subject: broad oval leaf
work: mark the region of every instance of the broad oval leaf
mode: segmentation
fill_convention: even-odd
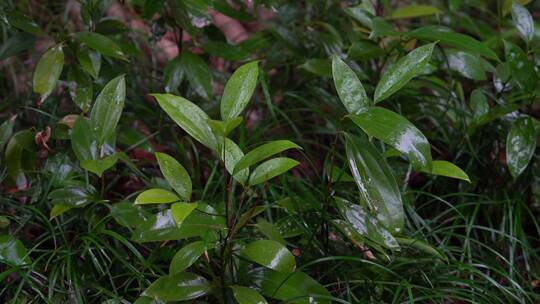
[[[42,35],[43,33],[39,25],[30,18],[19,11],[18,10],[9,12],[3,16],[8,23],[12,26],[23,31],[33,35]]]
[[[171,213],[174,220],[177,224],[177,225],[181,225],[186,218],[197,208],[198,204],[196,203],[186,203],[181,202],[171,205]]]
[[[33,90],[40,95],[40,102],[43,102],[50,94],[56,86],[62,71],[64,63],[64,56],[61,44],[51,48],[43,54],[38,63],[34,72],[33,79]]]
[[[464,180],[470,183],[470,180],[467,174],[460,168],[454,164],[450,162],[442,160],[436,160],[432,162],[432,167],[431,171],[423,170],[422,171],[427,173],[459,179]]]
[[[112,40],[106,36],[97,33],[91,32],[77,32],[74,36],[79,42],[84,43],[88,47],[97,51],[106,56],[107,56],[124,60],[127,60],[124,54],[119,46]]]
[[[533,19],[531,15],[527,9],[523,6],[513,2],[511,9],[512,18],[519,33],[523,40],[529,42],[533,39],[535,28]]]
[[[233,294],[235,298],[239,304],[266,304],[268,303],[255,289],[247,287],[236,285],[234,285],[229,287],[233,290]]]
[[[349,115],[352,121],[362,129],[368,135],[377,138],[383,142],[392,146],[401,152],[407,155],[408,159],[416,169],[424,168],[430,170],[432,158],[431,157],[430,145],[425,136],[415,126],[402,116],[389,110],[379,107],[374,107],[362,113]]]
[[[30,259],[27,253],[26,249],[21,241],[9,235],[0,235],[0,263],[3,263],[11,265],[16,266],[24,265],[29,263]]]
[[[296,266],[295,259],[291,252],[283,245],[275,241],[269,240],[260,240],[249,243],[242,251],[242,254],[250,260],[258,264],[277,271],[289,273],[294,271]]]
[[[409,6],[401,7],[392,12],[390,19],[400,19],[420,17],[434,15],[442,13],[440,9],[436,7],[427,5],[411,5]]]
[[[184,98],[170,94],[152,94],[156,99],[161,107],[182,129],[199,142],[211,149],[216,150],[218,144],[214,134],[211,128],[207,122],[209,118],[207,114],[196,105]]]
[[[180,272],[182,272],[196,262],[206,249],[206,247],[203,241],[197,241],[187,245],[183,247],[176,253],[171,261],[169,269],[169,274],[174,274]]]
[[[94,51],[87,49],[83,49],[77,52],[77,58],[83,70],[90,75],[95,79],[98,77],[101,66],[101,56],[99,52]]]
[[[375,104],[387,98],[406,85],[409,81],[420,73],[428,63],[435,45],[434,43],[422,46],[415,49],[399,60],[385,71],[375,89],[374,98]]]
[[[191,196],[192,190],[192,183],[189,175],[187,171],[177,160],[170,156],[164,153],[155,152],[155,155],[157,159],[160,169],[163,175],[171,187],[185,200],[189,201]]]
[[[443,44],[455,47],[461,50],[468,51],[474,54],[477,54],[493,60],[499,60],[495,52],[494,52],[483,43],[467,35],[455,32],[447,28],[439,26],[427,26],[408,32],[406,35],[411,38],[430,41],[438,41]]]
[[[512,124],[506,140],[506,159],[509,170],[513,177],[516,178],[525,170],[534,153],[536,146],[536,132],[533,121],[529,116],[516,119]]]
[[[349,113],[356,113],[365,110],[369,105],[369,99],[360,81],[353,70],[335,54],[332,59],[332,73],[336,90],[343,104]]]
[[[255,164],[269,157],[289,149],[303,149],[292,141],[286,140],[276,140],[271,142],[264,144],[254,149],[249,152],[238,161],[234,168],[234,173],[238,172]]]
[[[198,56],[192,53],[185,48],[184,49],[181,54],[181,61],[184,72],[184,74],[195,91],[199,95],[206,99],[211,99],[213,94],[212,79],[212,74],[205,61]]]
[[[71,146],[74,153],[79,161],[81,162],[85,160],[98,159],[99,152],[98,151],[97,142],[89,120],[83,116],[79,116],[75,122],[72,129],[71,136]]]
[[[153,298],[157,300],[168,301],[188,301],[205,295],[211,291],[211,285],[204,277],[194,274],[186,272],[181,272],[170,275],[162,276],[150,285],[142,294],[144,296]]]
[[[97,97],[94,105],[91,111],[90,118],[90,122],[93,132],[95,132],[99,144],[101,145],[113,135],[122,113],[125,101],[126,89],[125,80],[123,75],[122,75],[110,80]]]
[[[252,96],[256,86],[259,72],[258,62],[256,61],[244,64],[235,71],[227,82],[225,86],[221,101],[220,110],[222,119],[226,120],[234,118],[241,114],[241,113],[249,102]]]
[[[486,78],[484,67],[482,59],[475,55],[467,52],[450,50],[446,50],[446,62],[449,68],[459,73],[465,77],[475,80],[485,80]]]
[[[252,186],[262,183],[272,178],[282,174],[286,172],[300,163],[295,160],[285,157],[277,157],[264,162],[255,168],[249,179],[249,185]]]
[[[354,138],[348,135],[346,139],[346,150],[349,166],[360,192],[362,198],[371,210],[376,212],[378,218],[384,227],[394,233],[400,233],[403,226],[404,216],[403,205],[400,192],[395,179],[386,161],[371,143]]]
[[[151,204],[172,203],[181,200],[173,193],[163,189],[155,188],[153,189],[145,190],[137,196],[135,200],[135,204]]]
[[[263,219],[259,219],[257,222],[256,226],[262,234],[266,236],[269,239],[277,242],[283,245],[286,245],[286,241],[284,239],[281,235],[278,229],[271,223]]]
[[[513,43],[504,40],[505,53],[506,61],[509,67],[511,75],[519,87],[527,91],[532,91],[537,89],[538,81],[538,77],[535,68],[535,64],[529,60],[526,54],[520,47]]]

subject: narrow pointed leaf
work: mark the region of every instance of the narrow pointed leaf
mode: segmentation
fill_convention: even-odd
[[[353,70],[335,54],[332,59],[332,73],[335,87],[341,101],[349,113],[356,113],[365,110],[369,105],[369,99],[360,81]]]
[[[122,113],[125,101],[126,89],[125,80],[123,74],[111,80],[107,84],[99,94],[91,111],[90,118],[90,124],[97,137],[99,145],[101,145],[113,135]]]
[[[293,149],[303,149],[292,141],[286,140],[276,140],[271,142],[264,144],[256,148],[249,152],[243,157],[238,162],[234,168],[234,173],[238,172],[255,164],[267,158],[286,150]]]
[[[169,94],[152,94],[156,99],[163,110],[186,132],[195,139],[209,148],[214,150],[219,146],[212,130],[207,121],[209,118],[207,114],[196,105],[185,98]]]
[[[420,73],[429,62],[435,43],[422,46],[415,49],[399,60],[385,71],[375,89],[374,98],[375,104],[389,97],[408,83],[411,79],[420,74]]]
[[[286,172],[299,164],[299,162],[295,160],[289,158],[283,157],[274,158],[264,162],[254,169],[249,180],[249,185],[252,186],[262,183]]]
[[[401,152],[407,155],[408,159],[416,169],[424,168],[430,170],[432,161],[431,156],[430,145],[425,136],[415,126],[402,116],[396,113],[386,109],[378,107],[374,107],[363,113],[349,115],[352,121],[362,129],[365,133],[378,139],[385,143],[390,145]]]
[[[205,295],[211,291],[211,285],[205,278],[198,275],[186,272],[181,272],[170,275],[163,276],[155,281],[143,292],[143,296],[151,297],[157,300],[168,301],[188,301]]]
[[[92,129],[89,119],[83,116],[79,116],[75,122],[72,130],[71,137],[71,146],[74,153],[80,162],[86,160],[97,159],[98,155],[97,142],[95,134]]]
[[[241,114],[241,113],[249,102],[255,89],[257,82],[259,69],[257,61],[244,64],[235,71],[225,85],[220,107],[222,120],[225,120],[234,118]]]
[[[198,56],[192,53],[186,49],[184,49],[181,54],[181,61],[184,72],[190,84],[197,94],[206,99],[212,99],[213,92],[212,81],[212,74],[205,61]]]
[[[86,49],[81,49],[77,54],[77,58],[83,70],[94,78],[94,79],[98,77],[101,66],[101,56],[99,52],[94,51]]]
[[[407,33],[406,35],[411,38],[430,41],[438,41],[442,44],[448,45],[464,51],[468,51],[474,54],[477,54],[493,60],[499,60],[495,52],[494,52],[483,43],[467,35],[455,32],[447,28],[439,26],[426,26]]]
[[[225,137],[225,145],[224,149],[220,148],[221,159],[224,160],[226,169],[229,174],[233,175],[233,178],[239,182],[240,184],[245,185],[247,181],[249,174],[249,168],[246,168],[237,172],[233,171],[238,162],[244,157],[244,153],[242,151],[238,146],[238,145],[231,140]]]
[[[135,204],[153,204],[170,203],[179,201],[179,198],[173,193],[164,189],[154,188],[155,189],[150,189],[143,192],[139,194],[135,200]]]
[[[176,253],[171,261],[169,269],[169,274],[173,274],[185,271],[189,267],[196,262],[206,249],[206,247],[203,241],[197,241],[187,245],[183,247]]]
[[[371,143],[347,136],[346,143],[346,149],[349,166],[363,200],[371,210],[376,212],[378,218],[384,227],[392,233],[400,232],[403,226],[404,220],[404,216],[403,205],[400,192],[395,179],[386,161]]]
[[[76,39],[80,42],[85,44],[86,46],[99,52],[103,55],[124,60],[127,60],[124,54],[119,46],[112,40],[106,36],[97,33],[91,32],[79,32],[74,35]]]
[[[242,255],[246,257],[250,260],[256,263],[266,267],[280,272],[284,272],[288,273],[293,272],[296,266],[294,257],[290,251],[284,246],[276,241],[268,240],[260,240],[249,243],[242,251]]]
[[[520,35],[525,42],[530,42],[533,38],[535,29],[534,22],[533,18],[529,12],[525,7],[514,2],[511,8],[512,18],[517,29]]]
[[[513,177],[516,178],[526,169],[534,153],[536,146],[536,136],[537,136],[533,121],[530,117],[522,117],[514,121],[508,134],[506,142],[506,159],[509,170]]]
[[[464,180],[470,183],[470,180],[468,176],[462,169],[450,162],[442,160],[436,160],[432,162],[432,167],[431,171],[421,170],[424,172],[436,175],[444,176]]]
[[[233,290],[233,294],[238,303],[239,304],[266,304],[268,303],[255,289],[247,287],[236,285],[234,285],[229,287]]]
[[[181,225],[186,218],[197,208],[198,204],[196,203],[188,203],[181,202],[171,205],[171,213],[174,220],[177,224],[177,225]]]
[[[51,93],[56,86],[60,77],[64,63],[64,56],[62,46],[58,45],[58,46],[53,47],[43,54],[38,63],[34,72],[33,79],[33,90],[40,95],[41,102],[45,100]]]
[[[160,169],[163,175],[171,187],[184,199],[188,201],[190,200],[192,189],[192,184],[191,179],[186,169],[177,161],[172,157],[164,153],[155,152],[155,155],[157,159]]]
[[[409,6],[401,7],[392,12],[390,19],[400,19],[420,17],[434,15],[442,13],[440,9],[436,7],[427,5],[411,5]]]

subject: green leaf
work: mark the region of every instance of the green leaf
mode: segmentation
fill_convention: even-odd
[[[299,162],[295,160],[285,157],[279,157],[268,160],[264,162],[254,169],[249,180],[249,186],[253,186],[264,182],[272,178],[282,174],[286,172],[299,164]]]
[[[70,210],[74,208],[73,206],[61,204],[55,204],[51,209],[49,218],[52,219],[65,213]]]
[[[332,77],[332,66],[330,60],[326,59],[314,58],[310,58],[312,59],[307,59],[304,63],[298,66],[298,67],[303,69],[318,76],[325,77]]]
[[[335,54],[332,58],[332,71],[335,87],[340,99],[349,113],[356,113],[364,110],[369,107],[370,101],[360,81],[353,70]]]
[[[267,158],[286,150],[293,149],[302,149],[301,147],[294,143],[288,140],[276,140],[271,142],[264,144],[252,150],[240,159],[234,168],[235,173],[240,171],[253,165]]]
[[[74,153],[79,161],[90,160],[98,158],[98,150],[94,132],[93,131],[89,121],[85,116],[79,116],[75,122],[72,130],[71,137],[71,146]]]
[[[385,71],[376,87],[374,95],[375,103],[377,103],[389,97],[404,86],[413,78],[420,74],[420,73],[429,62],[435,43],[422,46],[415,49],[399,60]]]
[[[97,200],[95,194],[95,190],[90,186],[86,188],[79,186],[70,186],[55,190],[49,193],[48,197],[53,205],[58,205],[69,206],[73,208],[78,208],[83,207]]]
[[[13,116],[8,119],[5,120],[0,126],[0,153],[2,153],[5,146],[8,142],[13,133],[14,125],[15,127],[16,116]]]
[[[504,41],[505,52],[506,60],[510,70],[511,75],[519,87],[527,91],[532,91],[537,89],[538,81],[538,76],[537,76],[534,63],[530,61],[524,51],[518,46],[508,41]]]
[[[124,53],[118,45],[112,40],[106,36],[97,33],[91,32],[79,32],[74,34],[75,39],[84,44],[88,47],[97,51],[103,55],[123,60],[127,60]]]
[[[454,32],[447,28],[439,26],[427,26],[408,32],[406,35],[411,38],[430,41],[438,41],[442,44],[448,45],[464,51],[468,51],[471,53],[480,55],[493,60],[499,60],[495,52],[494,52],[481,42],[467,35]]]
[[[393,11],[389,19],[398,19],[411,18],[427,16],[435,15],[443,13],[442,11],[436,7],[427,5],[412,5],[408,6],[402,7]]]
[[[90,75],[95,79],[98,77],[101,66],[101,56],[99,52],[92,51],[87,49],[82,49],[77,52],[77,58],[83,70]]]
[[[169,93],[173,92],[177,92],[180,85],[185,75],[181,60],[181,56],[177,56],[176,58],[172,60],[167,63],[164,70],[164,74],[165,92]]]
[[[450,162],[442,160],[436,160],[432,162],[432,167],[431,171],[421,170],[426,173],[454,178],[464,180],[470,183],[470,180],[468,176],[462,169]]]
[[[271,223],[263,219],[259,219],[257,222],[256,226],[261,232],[263,234],[268,238],[271,240],[275,241],[283,245],[286,245],[286,241],[284,239],[281,235],[278,229]]]
[[[256,273],[253,281],[259,282],[262,294],[268,297],[294,304],[306,304],[310,303],[325,304],[331,303],[328,299],[331,295],[326,288],[305,273],[296,270],[294,273],[286,273],[275,271],[268,269],[264,269]]]
[[[203,50],[207,53],[213,56],[220,57],[230,61],[238,61],[242,60],[251,54],[238,45],[232,45],[225,42],[217,41],[210,41],[202,45]],[[212,4],[216,5],[217,1]]]
[[[56,86],[62,71],[64,63],[64,56],[61,44],[51,48],[43,54],[38,63],[34,72],[33,79],[33,90],[40,95],[40,102],[43,102],[51,93]]]
[[[392,146],[401,152],[407,155],[408,159],[416,169],[425,168],[430,170],[431,166],[431,156],[430,145],[425,136],[411,123],[407,119],[400,115],[384,108],[374,107],[363,113],[349,115],[352,121],[362,129],[368,135],[377,138],[383,142]]]
[[[0,263],[16,266],[24,265],[30,263],[30,259],[26,250],[24,246],[21,241],[9,235],[0,235]]]
[[[117,162],[118,158],[118,154],[114,153],[114,154],[104,157],[106,158],[98,159],[90,159],[82,160],[80,164],[82,168],[91,172],[99,176],[100,177],[102,176],[103,172],[110,168]]]
[[[474,90],[473,90],[470,96],[470,102],[469,104],[471,108],[474,115],[474,119],[477,123],[482,121],[485,117],[486,118],[489,112],[489,106],[488,101],[485,95],[481,89],[476,89]]]
[[[25,33],[15,33],[15,34],[3,42],[0,48],[0,61],[16,55],[23,51],[31,48],[34,44],[36,39],[35,36]]]
[[[468,78],[479,81],[486,79],[486,76],[483,63],[482,64],[481,58],[473,54],[467,52],[450,50],[445,50],[446,56],[446,63],[450,69],[455,71]]]
[[[240,184],[245,185],[249,175],[249,170],[248,168],[235,172],[233,171],[238,162],[244,157],[242,150],[231,140],[225,137],[225,147],[223,150],[221,142],[220,143],[221,159],[224,160],[226,169],[229,174],[233,175],[233,178],[239,182]]]
[[[145,190],[137,196],[134,203],[137,204],[151,204],[172,203],[181,200],[173,193],[163,189],[155,188],[153,189]]]
[[[247,287],[237,285],[233,285],[229,287],[233,290],[233,294],[235,298],[239,304],[266,304],[268,303],[255,289]]]
[[[168,301],[188,301],[205,295],[211,291],[211,285],[205,278],[198,275],[186,272],[181,272],[170,275],[163,276],[155,281],[144,291],[142,295],[153,298],[157,300]]]
[[[256,86],[259,72],[258,62],[256,61],[244,64],[235,71],[227,82],[225,86],[221,101],[220,110],[222,119],[226,120],[234,118],[240,115],[250,101]]]
[[[152,215],[144,210],[144,209],[137,205],[135,205],[130,202],[119,202],[113,204],[109,206],[111,214],[117,223],[125,227],[134,228],[151,216]]]
[[[448,260],[449,259],[436,249],[424,242],[419,240],[406,238],[396,238],[399,243],[399,244],[408,246],[413,247],[423,252],[434,256],[442,260],[447,262]]]
[[[230,132],[240,125],[244,118],[240,117],[236,117],[234,118],[223,121],[217,120],[208,119],[208,123],[212,129],[215,133],[221,136],[225,136],[229,135]]]
[[[124,105],[126,92],[126,88],[124,76],[121,75],[108,82],[96,99],[90,115],[90,124],[96,135],[99,145],[103,145],[106,141],[113,136],[116,127],[120,119]]]
[[[347,54],[347,58],[351,60],[367,60],[379,57],[385,54],[384,50],[380,48],[377,44],[369,40],[361,40],[353,43],[349,49]]]
[[[293,272],[296,266],[295,259],[291,252],[284,246],[278,242],[270,240],[259,240],[249,243],[242,251],[242,255],[246,257],[250,260],[256,263],[266,267],[280,272],[284,272],[288,273]]]
[[[169,94],[152,94],[156,99],[161,107],[182,129],[199,142],[211,149],[216,150],[218,143],[208,123],[209,116],[196,105],[182,97],[176,96]]]
[[[211,99],[213,94],[212,79],[212,75],[210,70],[204,60],[184,48],[181,54],[181,62],[186,76],[192,87],[198,95],[206,99]]]
[[[350,169],[357,185],[362,199],[372,211],[376,212],[377,217],[386,229],[393,233],[400,233],[403,226],[404,220],[403,205],[400,192],[396,181],[386,161],[371,143],[362,141],[347,135],[346,142],[346,151]]]
[[[536,147],[536,138],[537,136],[533,121],[530,116],[519,118],[512,122],[512,124],[506,140],[506,159],[509,170],[513,177],[516,178],[525,170],[533,155]]]
[[[512,18],[517,29],[520,35],[524,41],[529,42],[533,40],[535,30],[534,21],[530,13],[525,7],[514,2],[511,7]]]
[[[164,153],[155,152],[155,155],[157,159],[160,169],[163,175],[169,184],[180,196],[182,198],[189,201],[191,196],[192,190],[192,183],[189,175],[186,169],[177,161],[172,157]]]
[[[171,213],[173,218],[177,225],[181,225],[188,216],[197,208],[198,204],[196,203],[188,203],[180,202],[171,205]]]
[[[93,86],[91,78],[85,74],[82,70],[75,66],[71,66],[68,72],[69,89],[70,95],[75,104],[84,112],[88,111],[92,102],[93,96]]]
[[[169,274],[173,274],[185,271],[189,267],[195,263],[204,252],[207,249],[203,241],[196,241],[185,246],[178,251],[174,256],[171,261],[169,269]]]
[[[14,27],[30,34],[35,35],[42,35],[43,33],[38,24],[33,21],[32,19],[18,11],[13,11],[6,14],[5,16],[9,24]]]

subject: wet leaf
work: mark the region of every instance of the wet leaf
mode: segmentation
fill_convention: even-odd
[[[172,157],[164,153],[155,152],[155,155],[157,159],[160,169],[163,175],[171,187],[185,200],[189,201],[191,196],[192,188],[192,184],[191,179],[186,169],[177,161]]]
[[[262,145],[254,149],[249,152],[238,161],[234,168],[234,173],[239,172],[267,158],[284,151],[291,149],[302,149],[301,147],[294,143],[288,140],[276,140]]]
[[[106,36],[97,33],[91,32],[79,32],[74,34],[75,39],[84,44],[88,47],[97,51],[103,55],[123,60],[127,60],[126,56],[116,42],[115,42]]]
[[[468,78],[479,81],[487,79],[486,78],[484,67],[480,58],[470,53],[461,51],[445,50],[446,56],[447,64],[450,69],[455,71]]]
[[[183,50],[181,54],[181,61],[185,75],[195,92],[202,97],[206,99],[211,99],[213,94],[212,79],[212,74],[205,61],[198,56],[194,54],[187,50]]]
[[[378,107],[373,107],[363,113],[349,115],[352,121],[362,129],[365,133],[378,139],[385,143],[390,145],[406,155],[413,166],[417,169],[424,168],[429,170],[431,167],[431,156],[430,145],[425,136],[415,126],[402,116],[396,113],[386,109]]]
[[[427,16],[436,15],[442,13],[442,11],[436,7],[427,5],[411,5],[403,7],[394,10],[390,16],[391,19],[398,19],[411,18]]]
[[[169,274],[173,274],[185,271],[189,267],[195,263],[204,252],[207,249],[203,241],[196,241],[185,246],[180,249],[174,256],[171,261],[169,269]]]
[[[364,110],[369,107],[370,101],[360,81],[353,70],[335,54],[332,59],[332,70],[335,88],[343,104],[349,113],[356,113]]]
[[[249,243],[242,251],[242,255],[246,257],[250,260],[258,264],[277,271],[289,273],[294,271],[296,266],[295,259],[291,252],[284,246],[278,242],[270,240],[260,240]]]
[[[488,115],[489,111],[489,105],[486,97],[484,93],[480,89],[476,89],[471,93],[470,100],[470,106],[474,115],[474,120],[477,122],[481,122]]]
[[[432,167],[431,171],[421,170],[424,172],[436,175],[444,176],[453,178],[458,179],[464,180],[470,183],[470,180],[468,176],[462,169],[450,162],[442,160],[436,160],[432,162]]]
[[[181,225],[186,218],[197,208],[198,204],[196,203],[188,203],[181,202],[171,205],[171,213],[173,218],[177,224],[177,225]]]
[[[268,238],[271,240],[275,241],[283,245],[286,245],[286,241],[284,239],[281,235],[278,229],[271,223],[263,219],[259,219],[257,222],[256,226],[261,232],[263,234]]]
[[[106,141],[112,137],[119,121],[122,113],[125,101],[126,89],[125,80],[123,75],[122,75],[110,80],[97,97],[90,114],[90,124],[93,132],[95,132],[99,145],[103,145]]]
[[[24,265],[30,263],[30,259],[28,255],[27,251],[21,241],[9,235],[0,235],[0,263],[16,266]]]
[[[221,159],[224,160],[226,169],[229,174],[233,175],[233,178],[243,185],[246,183],[249,175],[249,168],[244,169],[239,171],[235,173],[234,169],[238,162],[244,157],[244,153],[242,151],[231,139],[225,138],[225,148],[220,148],[221,154]]]
[[[534,22],[533,18],[529,12],[525,7],[514,2],[511,6],[511,10],[512,18],[519,33],[523,40],[527,42],[532,41],[534,34],[535,29]]]
[[[229,287],[233,290],[233,294],[238,303],[239,304],[266,304],[268,303],[255,289],[247,287],[236,285],[234,285]]]
[[[134,204],[151,204],[172,203],[181,200],[173,193],[163,189],[155,188],[153,189],[146,190],[139,194],[135,200]]]
[[[532,119],[529,116],[516,119],[512,124],[506,140],[506,159],[509,170],[513,177],[516,178],[525,170],[533,155],[536,147],[536,136],[537,136]]]
[[[98,151],[97,142],[95,134],[92,130],[89,120],[83,116],[79,116],[75,122],[72,130],[71,137],[71,146],[74,153],[79,161],[89,160],[98,158]]]
[[[77,58],[83,70],[90,75],[95,79],[98,77],[101,67],[101,53],[86,49],[82,49],[77,52]]]
[[[198,275],[186,272],[181,272],[170,275],[163,276],[155,281],[143,292],[143,296],[145,296],[164,301],[188,301],[205,295],[211,291],[211,285],[205,278]]]
[[[374,98],[375,104],[389,97],[404,86],[413,78],[420,74],[420,73],[429,62],[435,44],[428,44],[415,49],[399,60],[385,71],[375,89]]]
[[[403,205],[400,192],[395,179],[386,161],[371,143],[347,136],[346,143],[346,151],[350,169],[360,192],[361,197],[370,209],[373,210],[384,227],[393,233],[400,233],[403,226],[404,220]]]
[[[524,51],[518,46],[508,41],[504,41],[506,61],[509,67],[511,75],[516,82],[519,86],[521,88],[527,91],[531,91],[537,88],[538,82],[538,77],[534,68],[534,63],[530,61]]]
[[[182,97],[169,94],[152,94],[156,99],[163,110],[185,131],[195,139],[211,149],[216,150],[218,144],[210,126],[208,123],[209,116],[196,105]]]
[[[49,193],[48,197],[53,205],[60,205],[69,206],[72,208],[78,208],[83,207],[97,200],[96,196],[95,189],[90,186],[89,187],[75,186],[67,187],[55,190]]]
[[[41,95],[39,96],[42,103],[51,93],[56,86],[62,71],[64,63],[64,56],[62,46],[58,45],[51,48],[43,54],[38,63],[34,72],[33,79],[33,91]]]
[[[225,120],[234,118],[240,115],[250,101],[256,86],[259,72],[258,62],[254,61],[243,65],[237,69],[226,83],[221,100],[220,110],[222,119]]]
[[[277,157],[264,162],[255,168],[252,173],[249,180],[249,186],[253,186],[264,182],[286,172],[299,164],[299,162],[295,160],[285,157]]]
[[[25,15],[18,11],[11,11],[5,15],[6,18],[9,24],[14,27],[30,34],[35,35],[42,35],[43,33],[38,24],[29,17]]]
[[[108,169],[112,167],[117,162],[118,158],[118,154],[115,153],[113,154],[100,159],[90,159],[82,160],[80,164],[82,168],[91,172],[101,177],[103,173],[104,172]]]

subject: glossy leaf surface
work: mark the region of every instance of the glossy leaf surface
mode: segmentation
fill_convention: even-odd
[[[254,61],[243,65],[237,69],[226,83],[221,100],[220,110],[222,119],[225,120],[234,118],[240,115],[250,101],[256,86],[259,72],[258,62]]]
[[[196,203],[185,203],[179,202],[181,203],[176,203],[172,205],[171,206],[171,213],[173,218],[177,224],[177,225],[181,225],[186,218],[197,208],[198,204]]]
[[[41,95],[39,96],[42,103],[51,93],[56,86],[61,74],[64,64],[64,54],[61,45],[53,47],[43,54],[38,63],[34,72],[33,79],[33,91]]]
[[[537,88],[538,82],[538,77],[534,68],[534,64],[528,58],[524,51],[520,47],[513,43],[504,40],[504,45],[505,51],[506,61],[509,67],[511,75],[518,85],[521,88],[527,91],[531,91]]]
[[[182,198],[188,201],[190,200],[192,189],[192,184],[191,179],[186,169],[175,159],[167,154],[163,153],[156,152],[155,155],[159,165],[161,171],[163,175],[169,184],[180,196]]]
[[[137,196],[135,200],[135,204],[153,204],[170,203],[179,201],[179,198],[173,193],[163,189],[155,188],[153,189],[145,190]]]
[[[262,145],[254,149],[249,152],[238,161],[234,168],[234,173],[238,172],[255,164],[267,158],[284,151],[291,149],[303,149],[292,141],[286,140],[276,140]]]
[[[377,103],[387,98],[403,87],[413,78],[418,75],[422,71],[429,61],[435,44],[429,44],[417,48],[409,53],[387,69],[384,73],[376,87],[374,95],[374,101]]]
[[[442,11],[436,7],[427,5],[410,5],[403,7],[399,8],[393,11],[390,17],[393,19],[398,19],[411,18],[427,16],[434,15],[442,13]]]
[[[125,55],[119,46],[112,40],[106,36],[93,32],[77,32],[74,36],[77,40],[84,44],[88,47],[97,51],[106,56],[126,60]]]
[[[222,159],[224,160],[226,169],[229,174],[233,175],[233,178],[239,182],[240,184],[245,185],[247,181],[249,174],[249,168],[244,169],[234,173],[234,169],[238,162],[244,157],[244,153],[242,151],[238,146],[238,145],[231,140],[225,137],[225,147],[220,149],[221,153],[220,154]]]
[[[114,165],[115,165],[118,159],[118,156],[115,152],[114,154],[106,156],[106,157],[99,159],[90,159],[82,160],[80,164],[82,168],[83,168],[101,177],[103,173]]]
[[[204,295],[210,291],[211,287],[210,283],[205,278],[198,275],[186,272],[181,272],[170,275],[162,276],[150,285],[143,293],[144,296],[150,297],[158,300],[167,301],[186,301],[195,299]]]
[[[255,289],[247,287],[236,285],[229,287],[233,290],[233,294],[238,303],[239,304],[267,304],[267,302]]]
[[[196,241],[185,246],[180,249],[174,256],[171,262],[169,269],[169,274],[173,274],[185,271],[189,267],[196,262],[206,249],[206,247],[203,241]]]
[[[249,243],[242,251],[242,255],[246,256],[250,260],[258,264],[280,272],[291,273],[296,267],[295,259],[291,252],[284,246],[278,242],[270,240],[260,240]]]
[[[436,160],[432,162],[432,167],[431,171],[424,171],[424,172],[436,175],[444,176],[464,180],[470,182],[468,175],[460,168],[454,164],[450,162],[442,160]]]
[[[350,115],[351,120],[362,129],[365,133],[378,139],[405,154],[416,169],[424,168],[431,169],[431,156],[430,145],[425,136],[411,123],[407,119],[400,115],[384,108],[374,107],[363,113]]]
[[[286,172],[299,164],[299,162],[295,160],[285,157],[281,157],[277,158],[274,158],[264,162],[255,168],[252,173],[249,180],[249,185],[252,186],[262,183]]]
[[[448,67],[453,70],[468,78],[479,81],[487,79],[486,78],[484,67],[479,57],[467,52],[459,51],[446,50],[446,56]]]
[[[533,121],[530,117],[523,117],[515,120],[512,124],[506,140],[506,159],[509,170],[513,177],[516,178],[525,170],[533,155],[536,147],[536,132]]]
[[[369,105],[369,99],[360,81],[353,70],[342,60],[338,56],[334,55],[332,59],[332,73],[335,87],[341,101],[349,113],[356,113],[365,110]]]
[[[356,183],[360,192],[360,196],[370,209],[376,211],[377,217],[385,227],[393,233],[400,232],[403,226],[404,216],[403,205],[400,192],[395,179],[386,161],[373,145],[369,143],[347,135],[346,144],[346,149],[349,166]]]
[[[278,229],[271,223],[263,219],[259,219],[257,222],[256,226],[261,232],[263,234],[268,238],[271,240],[275,241],[283,245],[286,245],[286,242],[281,235]]]
[[[126,89],[125,80],[123,75],[122,75],[110,80],[97,97],[94,105],[91,111],[90,118],[90,122],[93,132],[95,132],[99,143],[101,145],[112,136],[120,119],[123,109],[125,101]]]
[[[5,263],[16,266],[27,264],[30,262],[30,258],[28,257],[26,248],[24,246],[21,241],[9,235],[2,235],[0,238],[0,262]]]
[[[530,42],[533,38],[535,29],[534,22],[533,18],[529,12],[525,7],[514,2],[512,5],[511,10],[512,18],[519,33],[523,40]]]
[[[212,74],[205,61],[198,56],[194,54],[187,50],[183,50],[181,54],[181,61],[183,69],[188,80],[195,92],[202,97],[206,99],[211,99],[213,94],[212,81]]]

